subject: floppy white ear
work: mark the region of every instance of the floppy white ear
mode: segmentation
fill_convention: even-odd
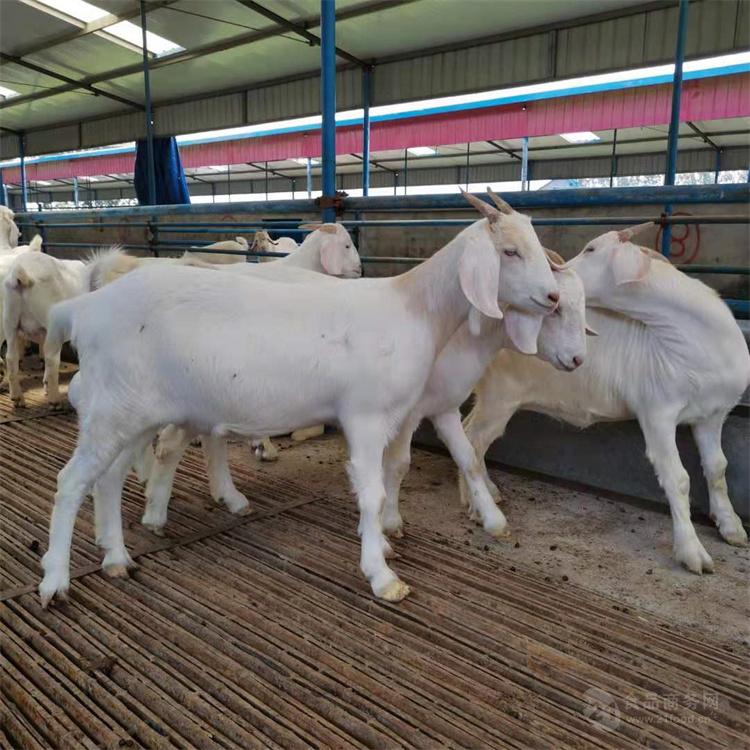
[[[471,335],[476,337],[481,334],[481,314],[475,307],[471,307],[468,316],[468,325]]]
[[[650,256],[642,251],[635,245],[628,243],[622,243],[615,249],[613,261],[613,268],[616,284],[620,285],[625,283],[639,281],[643,279],[649,270],[652,260]]]
[[[476,240],[466,247],[459,261],[459,281],[462,291],[469,302],[478,310],[489,317],[503,319],[503,314],[498,305],[500,265],[500,258],[488,236],[485,240]]]
[[[506,334],[516,349],[522,353],[532,355],[537,354],[537,341],[543,320],[542,316],[521,312],[512,308],[508,308],[505,313],[504,324]]]
[[[343,270],[343,260],[338,241],[326,239],[321,243],[320,256],[320,262],[327,274],[334,276],[340,275]]]
[[[12,217],[4,213],[1,218],[6,225],[7,228],[8,242],[11,247],[18,247],[20,232]]]

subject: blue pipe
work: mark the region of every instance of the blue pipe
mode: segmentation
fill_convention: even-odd
[[[322,145],[322,202],[331,201],[335,196],[336,150],[336,95],[335,0],[321,0],[321,79]],[[335,209],[331,206],[322,208],[322,221],[331,222],[335,220]]]
[[[25,158],[25,135],[21,133],[18,136],[18,142],[20,162],[21,193],[22,211],[25,212],[28,210],[28,188]]]
[[[142,46],[145,111],[147,142],[147,165],[148,187],[148,204],[152,206],[156,204],[156,188],[154,154],[154,140],[149,62],[147,44],[147,29],[145,0],[140,0],[140,16],[142,31]]]
[[[750,301],[737,299],[724,299],[725,302],[736,318],[746,319],[750,318]]]
[[[689,0],[679,0],[679,11],[674,74],[672,88],[672,101],[668,140],[667,164],[665,176],[665,186],[673,186],[675,182],[678,152],[679,127],[685,41],[687,27]],[[672,233],[671,226],[666,225],[662,237],[662,252],[667,258],[670,254]],[[671,215],[673,208],[673,203],[667,203],[664,210],[667,216]]]
[[[363,167],[362,180],[362,186],[363,196],[369,196],[370,174],[370,117],[371,95],[371,84],[372,68],[368,66],[362,70],[362,93],[363,115],[363,144],[362,163]]]
[[[513,206],[522,210],[546,208],[550,209],[578,207],[645,205],[720,203],[750,204],[750,183],[662,187],[571,189],[525,192],[503,192],[503,198]],[[68,220],[77,221],[88,218],[94,221],[120,218],[127,220],[157,216],[196,216],[219,213],[256,215],[261,214],[314,214],[318,210],[314,202],[309,200],[286,200],[263,202],[212,203],[172,206],[141,206],[83,210],[56,211],[27,214],[19,213],[19,220],[27,219],[33,221],[46,217],[53,221]],[[346,212],[366,211],[391,212],[427,210],[431,211],[467,209],[468,203],[459,193],[446,195],[400,196],[395,199],[391,196],[369,196],[365,198],[347,198],[344,202]],[[486,194],[480,192],[479,197],[486,200]]]

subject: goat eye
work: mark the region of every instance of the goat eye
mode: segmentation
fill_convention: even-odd
[[[518,257],[519,255],[518,251],[514,250],[504,250],[504,254],[509,257]]]
[[[595,249],[593,246],[589,246],[585,248],[584,252],[589,253],[594,252],[594,248]]]

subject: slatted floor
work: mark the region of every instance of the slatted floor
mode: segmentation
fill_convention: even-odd
[[[138,554],[139,568],[129,580],[109,580],[93,569],[100,557],[93,544],[90,507],[82,512],[76,531],[70,602],[43,612],[30,588],[37,582],[56,474],[70,454],[75,438],[74,416],[30,411],[22,419],[0,423],[0,519],[3,712],[0,747],[351,748],[740,748],[749,745],[748,663],[726,644],[696,638],[657,619],[571,585],[545,582],[544,573],[520,568],[413,525],[395,546],[401,556],[392,563],[414,591],[404,603],[393,605],[373,601],[359,573],[355,512],[349,497],[312,497],[298,481],[270,479],[245,462],[232,465],[237,484],[254,503],[255,515],[239,520],[211,506],[195,449],[179,472],[167,539],[156,539],[137,525],[143,499],[135,482],[128,482],[124,505],[128,546]]]

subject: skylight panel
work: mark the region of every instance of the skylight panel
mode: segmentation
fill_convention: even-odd
[[[138,47],[142,47],[142,31],[141,27],[128,21],[122,21],[107,27],[103,31]],[[147,50],[152,53],[157,57],[183,50],[184,48],[173,42],[152,32],[146,31],[146,42]]]
[[[84,23],[88,23],[100,19],[110,14],[107,11],[82,0],[37,0],[37,2],[59,12],[63,13]]]
[[[410,153],[415,156],[427,156],[434,155],[438,153],[436,149],[430,147],[420,146],[415,147],[411,147],[406,150]]]
[[[90,23],[109,16],[110,12],[82,0],[36,0],[39,4],[64,14],[83,23]],[[105,37],[109,35],[142,49],[142,31],[141,27],[129,21],[119,21],[96,32],[97,36]],[[181,46],[153,32],[147,31],[146,38],[147,51],[158,57],[183,50]]]
[[[577,144],[591,143],[601,141],[600,137],[594,133],[589,131],[583,131],[581,132],[576,132],[560,134],[562,138],[570,143]]]
[[[14,97],[19,96],[19,92],[3,86],[0,86],[0,99],[6,99]]]

